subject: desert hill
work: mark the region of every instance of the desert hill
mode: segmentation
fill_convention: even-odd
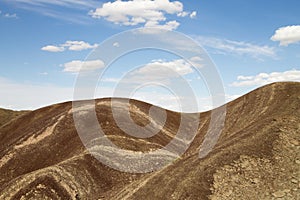
[[[26,113],[21,116],[7,120],[0,127],[0,199],[272,199],[276,198],[287,199],[300,199],[300,147],[299,143],[300,127],[300,83],[289,82],[285,83],[274,83],[255,90],[225,105],[227,113],[224,127],[215,147],[205,158],[199,158],[199,149],[205,138],[211,118],[211,111],[197,114],[183,114],[165,110],[155,107],[158,112],[163,111],[167,113],[166,122],[158,134],[152,137],[143,139],[130,136],[123,132],[114,121],[110,105],[111,99],[96,99],[96,112],[98,120],[106,135],[115,144],[124,149],[147,152],[162,148],[171,141],[179,128],[180,117],[184,115],[188,120],[195,120],[195,116],[200,118],[200,123],[195,137],[189,148],[180,158],[162,170],[148,173],[128,173],[115,170],[101,163],[90,154],[83,145],[76,131],[73,119],[72,103],[68,102],[50,106]],[[130,99],[130,114],[137,125],[146,126],[150,121],[159,122],[159,115],[149,116],[150,104]],[[125,99],[114,99],[119,102],[119,117],[124,115],[122,108],[127,105]]]
[[[21,115],[26,113],[28,111],[16,111],[5,109],[1,109],[0,107],[0,127],[12,120],[20,116]]]

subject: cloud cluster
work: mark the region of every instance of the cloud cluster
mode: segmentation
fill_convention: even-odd
[[[41,48],[41,50],[45,51],[54,52],[62,52],[66,50],[75,51],[80,51],[84,50],[93,49],[99,46],[97,45],[99,44],[94,44],[92,45],[86,42],[82,41],[67,41],[63,44],[61,44],[57,46],[55,45],[48,45]]]
[[[288,81],[295,81],[300,82],[300,71],[298,70],[288,70],[290,71],[279,72],[265,73],[261,73],[257,75],[253,76],[239,76],[237,77],[237,81],[232,83],[231,86],[237,87],[254,86],[259,86],[275,82]]]
[[[48,45],[43,47],[42,46],[41,50],[51,52],[61,52],[65,51],[65,48],[60,46]]]
[[[155,60],[140,67],[128,73],[126,77],[123,81],[124,81],[124,88],[128,83],[130,88],[132,84],[142,84],[150,82],[155,82],[161,84],[166,84],[171,82],[174,77],[176,83],[176,78],[184,76],[189,74],[194,73],[194,67],[202,67],[202,59],[198,57],[193,57],[186,61],[183,59],[177,59],[169,61],[161,60]]]
[[[145,65],[136,71],[135,71],[131,74],[135,76],[140,76],[144,77],[145,76],[165,79],[165,78],[170,76],[170,70],[172,70],[177,73],[177,74],[182,76],[193,72],[192,65],[186,62],[186,61],[182,59],[179,59],[171,61],[166,61],[160,60],[154,61]]]
[[[290,44],[296,43],[300,42],[300,25],[292,25],[294,26],[290,26],[282,27],[275,31],[275,33],[271,38],[272,41],[278,41],[280,42],[280,46],[287,46]]]
[[[133,26],[142,24],[146,27],[150,28],[157,27],[172,30],[176,29],[180,24],[175,20],[166,22],[166,15],[175,15],[179,17],[185,17],[189,15],[191,18],[195,18],[197,13],[195,11],[191,13],[183,10],[183,5],[181,2],[177,1],[170,2],[169,0],[133,0],[125,1],[119,0],[117,1],[104,3],[103,5],[95,10],[90,11],[90,15],[94,18],[103,18],[108,21],[117,24],[128,26]]]
[[[76,60],[66,63],[63,65],[64,69],[63,71],[66,72],[76,73],[80,71],[91,71],[105,67],[105,65],[103,61],[99,60],[82,61],[78,60]]]
[[[126,74],[126,77],[123,78],[122,82],[126,88],[126,84],[129,84],[131,88],[131,84],[141,84],[150,82],[165,83],[169,82],[173,78],[181,77],[195,72],[194,67],[200,68],[203,67],[203,59],[199,57],[195,56],[186,61],[187,60],[181,59],[177,59],[169,61],[161,60],[155,60],[131,71]],[[117,78],[113,78],[109,77],[102,80],[103,82],[117,83],[121,81],[121,80]]]
[[[197,16],[197,12],[195,11],[194,11],[190,14],[190,18],[192,18],[192,19],[196,17]]]
[[[274,48],[266,45],[256,45],[254,44],[241,41],[236,41],[230,40],[211,37],[197,36],[195,38],[199,43],[199,44],[212,49],[216,50],[216,53],[226,54],[228,53],[240,55],[247,55],[256,58],[258,58],[262,56],[273,57],[277,56]]]

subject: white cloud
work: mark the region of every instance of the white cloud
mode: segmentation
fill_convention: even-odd
[[[176,76],[183,76],[192,73],[193,71],[192,65],[182,59],[176,59],[178,60],[168,61],[164,61],[160,60],[154,61],[145,65],[137,70],[131,73],[131,80],[143,78],[141,79],[152,79],[150,80],[164,79]],[[175,73],[170,73],[170,71],[172,71]]]
[[[184,11],[176,14],[178,15],[176,16],[181,17],[185,17],[190,14],[189,13],[189,12]]]
[[[116,47],[120,47],[120,44],[117,42],[116,42],[112,44],[114,45],[112,46]]]
[[[3,13],[0,9],[0,17],[9,18],[10,18],[18,19],[18,17],[16,13],[10,14],[12,13]]]
[[[102,80],[102,82],[111,83],[117,84],[121,89],[117,92],[125,93],[128,91],[136,90],[133,88],[137,88],[142,85],[162,85],[166,86],[172,84],[172,87],[180,87],[184,80],[187,78],[182,76],[190,74],[194,72],[193,66],[188,62],[182,59],[178,59],[170,61],[158,60],[154,60],[144,65],[126,73],[123,77],[119,78],[111,77],[107,77]]]
[[[49,45],[41,48],[43,51],[56,52],[62,52],[66,50],[66,49],[72,51],[80,51],[84,50],[93,49],[98,47],[98,44],[94,44],[92,45],[86,42],[82,41],[67,41],[63,44],[61,44],[57,46],[53,45]]]
[[[212,49],[216,50],[216,53],[220,53],[225,54],[229,53],[233,54],[242,55],[247,55],[256,58],[258,58],[262,56],[273,57],[277,56],[274,48],[266,45],[258,45],[250,43],[240,41],[236,41],[211,37],[196,36],[195,38],[199,43],[199,44]]]
[[[194,66],[198,68],[204,67],[203,66],[203,59],[197,56],[190,58],[189,62]]]
[[[265,73],[261,73],[254,76],[239,76],[237,77],[237,81],[232,83],[231,86],[237,87],[252,86],[258,86],[267,84],[275,82],[288,81],[295,81],[300,82],[300,71],[298,70],[288,70],[290,71],[279,72]]]
[[[61,47],[52,45],[48,45],[46,46],[41,48],[41,50],[45,51],[54,52],[62,52],[66,49],[63,47]]]
[[[145,24],[145,28],[153,28],[164,29],[172,31],[170,30],[176,30],[180,24],[181,23],[176,22],[178,21],[173,20],[168,22],[163,25],[158,24],[158,22],[150,21]],[[145,29],[144,32],[146,31],[147,34],[147,30],[150,31],[148,30],[152,31],[156,31],[155,30]],[[140,30],[143,31],[143,29]]]
[[[91,49],[98,47],[98,45],[96,44],[92,45],[86,42],[82,41],[67,41],[66,43],[61,45],[62,46],[68,48],[68,50],[75,51],[80,51],[84,50]]]
[[[103,5],[95,10],[90,11],[90,15],[94,18],[103,18],[108,21],[117,24],[128,26],[133,26],[143,24],[147,27],[153,27],[166,28],[170,30],[174,30],[179,26],[179,22],[175,21],[171,21],[167,22],[166,14],[171,15],[176,15],[180,17],[185,17],[190,13],[183,10],[183,5],[181,2],[177,1],[170,2],[169,0],[133,0],[125,1],[119,0],[117,1],[104,3]]]
[[[18,17],[16,13],[13,14],[7,13],[3,15],[5,18],[13,18],[17,19]]]
[[[300,25],[294,25],[292,26],[288,26],[279,28],[271,38],[272,41],[278,41],[280,42],[280,46],[287,46],[290,44],[296,43],[300,42]]]
[[[190,74],[195,72],[193,67],[198,67],[198,68],[203,66],[203,60],[199,57],[193,57],[186,61],[183,59],[179,59],[168,61],[163,60],[159,59],[160,60],[154,60],[146,64],[127,73],[126,76],[122,80],[123,87],[132,87],[132,84],[141,84],[149,82],[155,82],[159,84],[162,83],[166,84],[170,82],[172,78],[176,78]],[[108,77],[101,81],[116,83],[121,82],[121,79]]]
[[[80,71],[91,71],[105,67],[105,65],[103,61],[99,60],[82,61],[78,60],[76,60],[66,63],[63,65],[64,69],[63,71],[65,72],[69,72],[76,73]]]
[[[195,11],[194,11],[190,14],[190,18],[192,18],[192,19],[196,17],[197,16],[197,12]]]

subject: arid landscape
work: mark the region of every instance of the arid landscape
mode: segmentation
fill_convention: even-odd
[[[138,174],[121,172],[108,167],[97,160],[84,148],[75,128],[72,112],[72,102],[67,102],[46,107],[33,111],[17,112],[6,110],[0,110],[0,199],[138,199],[244,199],[277,199],[296,200],[300,198],[300,83],[292,82],[280,82],[261,87],[227,104],[227,112],[225,126],[216,145],[210,153],[204,158],[199,158],[199,148],[203,141],[209,125],[211,112],[199,113],[200,123],[196,137],[182,157],[163,169],[155,172]],[[181,114],[167,110],[167,120],[161,131],[153,137],[144,139],[132,137],[123,132],[114,121],[110,105],[111,99],[96,99],[96,111],[99,122],[105,133],[115,144],[124,149],[135,151],[152,151],[164,146],[172,139],[178,128]],[[149,117],[149,109],[151,105],[140,101],[130,100],[131,116],[138,126],[146,126],[151,120],[158,121]],[[119,99],[121,106],[125,99]]]
[[[0,200],[300,200],[300,22],[300,0],[271,1],[251,0],[213,0],[205,1],[173,0],[0,0]]]

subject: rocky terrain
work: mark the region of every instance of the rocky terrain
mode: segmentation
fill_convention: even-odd
[[[161,170],[147,173],[128,173],[115,170],[101,163],[90,154],[83,145],[77,133],[73,119],[72,102],[67,102],[24,113],[18,116],[0,112],[0,199],[152,199],[282,199],[300,200],[300,83],[288,83],[274,83],[255,90],[231,102],[226,105],[227,114],[224,127],[215,147],[206,157],[199,158],[199,149],[205,138],[211,119],[211,112],[199,113],[200,122],[196,136],[186,152],[174,162]],[[97,99],[96,104],[96,112],[98,120],[107,137],[120,148],[135,151],[149,152],[161,148],[170,142],[179,128],[180,117],[184,115],[193,120],[194,114],[184,114],[168,111],[166,122],[156,136],[148,138],[138,138],[128,135],[118,127],[113,118],[110,103],[112,99]],[[130,114],[133,120],[140,126],[145,126],[153,121],[159,123],[159,114],[151,118],[149,114],[150,104],[130,99]],[[116,99],[120,106],[119,116],[123,116],[122,108],[127,105],[125,99]]]

